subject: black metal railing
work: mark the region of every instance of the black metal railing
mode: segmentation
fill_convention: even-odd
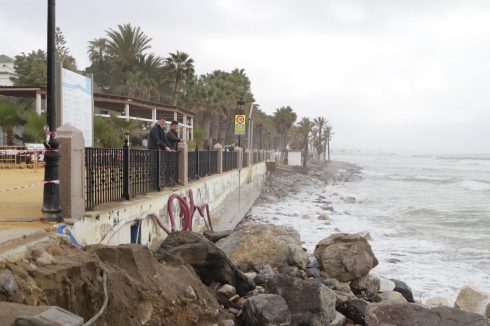
[[[249,152],[245,152],[244,150],[243,155],[243,166],[244,168],[249,166]]]
[[[210,171],[210,175],[216,174],[218,171],[218,151],[216,150],[211,150],[209,154],[210,155],[209,160]]]
[[[174,152],[158,151],[159,160],[158,158],[159,166],[158,165],[159,170],[159,180],[160,182],[159,187],[159,191],[166,187],[171,187],[177,185],[179,176],[179,152]]]
[[[90,209],[100,204],[123,199],[129,199],[134,196],[154,191],[159,191],[165,187],[177,185],[178,179],[178,167],[179,163],[178,156],[179,152],[168,152],[153,150],[143,150],[126,148],[120,149],[92,148],[85,148],[85,173],[86,183],[85,187],[86,199],[86,208]]]
[[[208,150],[200,150],[199,152],[198,150],[199,158],[198,173],[199,177],[203,177],[211,175],[210,170],[210,151]]]
[[[123,167],[124,157],[124,149],[85,148],[85,155],[86,201],[86,208],[92,208],[102,203],[123,199],[124,179]]]
[[[199,178],[199,159],[200,161],[199,153],[200,155],[199,150],[195,150],[193,151],[189,151],[188,154],[188,180],[190,181],[195,180]]]
[[[253,164],[257,164],[259,161],[259,157],[258,155],[259,153],[255,151],[253,153]]]
[[[234,165],[233,161],[234,159],[234,153],[236,152],[229,151],[225,151],[221,154],[223,154],[222,160],[223,158],[222,168],[223,172],[232,170]]]

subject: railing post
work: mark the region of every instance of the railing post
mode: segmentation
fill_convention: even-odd
[[[62,215],[67,222],[69,218],[75,220],[83,217],[85,210],[85,205],[84,198],[86,198],[86,194],[84,194],[85,168],[84,159],[84,140],[82,131],[66,123],[57,129],[57,137],[60,143],[60,152],[61,156],[60,161],[60,194]]]
[[[127,200],[130,200],[130,184],[129,186],[130,180],[130,150],[129,141],[128,137],[125,137],[124,141],[123,152],[123,198]]]
[[[199,179],[200,171],[200,164],[199,151],[197,143],[195,147],[196,155],[196,169],[195,174],[196,172],[196,178]]]
[[[211,151],[210,146],[207,147],[208,151],[208,165],[207,174],[208,176],[211,175]]]
[[[186,142],[180,142],[178,143],[179,163],[179,182],[183,185],[187,185],[188,183],[188,147]]]
[[[223,156],[222,145],[218,143],[214,145],[214,149],[217,150],[217,174],[219,174],[223,173]]]
[[[152,155],[155,157],[156,157],[157,161],[156,167],[157,171],[156,175],[157,179],[157,187],[158,191],[161,191],[163,187],[162,186],[161,181],[161,177],[160,173],[161,169],[161,152],[158,148],[157,151],[156,155]]]

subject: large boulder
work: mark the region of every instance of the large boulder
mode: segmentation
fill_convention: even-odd
[[[478,313],[483,314],[485,313],[485,309],[489,299],[489,295],[473,287],[468,286],[464,286],[459,292],[455,302],[455,307],[469,312],[474,312]]]
[[[287,326],[291,324],[291,313],[285,300],[281,296],[272,294],[259,294],[259,295],[251,297],[247,299],[240,317],[243,325],[256,326],[282,325]]]
[[[304,270],[308,264],[308,257],[306,252],[302,249],[301,244],[300,237],[297,231],[292,228],[267,224],[260,224],[258,225],[252,225],[233,233],[229,236],[217,242],[218,247],[222,249],[234,264],[238,266],[243,270],[247,269],[252,265],[260,267],[265,265],[269,265],[275,268],[280,268],[286,265],[296,266]]]
[[[490,326],[489,321],[484,316],[474,313],[466,312],[458,309],[442,306],[429,309],[421,305],[410,303],[388,303],[373,304],[369,305],[366,315],[366,326],[390,325],[405,326],[421,325],[428,326]]]
[[[320,264],[320,268],[329,276],[337,279],[342,282],[346,282],[361,278],[369,273],[369,271],[377,265],[378,261],[373,252],[368,242],[364,236],[358,234],[338,233],[330,236],[320,241],[317,245],[314,252],[315,256]]]
[[[176,256],[182,259],[186,263],[192,266],[202,281],[202,282],[209,286],[213,282],[229,284],[235,287],[238,293],[243,296],[254,288],[255,284],[246,277],[227,257],[224,252],[211,241],[198,233],[190,232],[176,232],[169,235],[161,244],[155,253],[155,257],[161,261],[167,259],[168,256]]]
[[[267,292],[282,296],[286,301],[291,313],[291,325],[327,325],[336,318],[335,306],[336,302],[336,296],[334,292],[316,280],[304,280],[283,274],[277,274],[267,282],[266,287]]]

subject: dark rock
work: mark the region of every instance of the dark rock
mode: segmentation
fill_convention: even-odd
[[[389,259],[388,258],[387,262],[392,264],[396,264],[401,262],[401,260],[393,258]]]
[[[308,276],[308,277],[315,278],[319,278],[320,276],[320,269],[315,267],[308,267],[306,268],[306,272]]]
[[[291,325],[328,325],[331,321],[335,319],[336,314],[335,310],[336,296],[334,292],[316,280],[303,280],[283,274],[277,274],[267,282],[266,287],[267,292],[280,295],[285,299],[291,312]]]
[[[340,303],[336,306],[337,311],[343,314],[347,318],[358,324],[362,325],[366,325],[366,315],[369,304],[365,301],[360,299],[354,299],[348,300]]]
[[[274,269],[269,265],[264,265],[259,271],[259,272],[254,280],[256,284],[262,285],[263,284],[264,284],[275,275]]]
[[[314,253],[319,263],[321,268],[329,277],[333,277],[342,282],[346,282],[363,277],[368,274],[370,270],[376,266],[378,262],[368,242],[364,236],[359,234],[338,233],[330,236],[320,241],[316,247]]]
[[[429,309],[421,305],[410,303],[388,303],[374,304],[369,307],[366,316],[366,326],[390,325],[405,326],[419,325],[430,326],[490,326],[490,321],[483,316],[475,313],[466,312],[455,308],[441,306]]]
[[[233,231],[233,230],[216,231],[206,230],[203,234],[206,238],[215,243],[224,238],[230,235]]]
[[[286,301],[281,296],[272,294],[260,294],[258,295],[247,299],[240,317],[243,325],[258,326],[281,325],[291,325],[291,313],[288,308]]]
[[[413,296],[413,294],[410,288],[405,282],[398,280],[394,279],[391,279],[391,281],[395,283],[395,286],[394,291],[401,293],[408,302],[413,303],[415,302]]]
[[[244,295],[253,289],[255,286],[226,256],[222,250],[218,248],[215,244],[201,235],[193,232],[176,232],[169,235],[161,244],[155,253],[155,257],[159,260],[164,259],[170,254],[182,258],[184,262],[192,266],[202,281],[205,285],[209,285],[214,282],[230,284],[235,287],[237,291],[240,295]]]

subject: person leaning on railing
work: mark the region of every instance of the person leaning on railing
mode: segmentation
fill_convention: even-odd
[[[151,151],[152,150],[160,149],[168,151],[173,151],[170,146],[167,140],[167,138],[164,129],[163,129],[166,123],[165,119],[162,118],[157,121],[151,129],[150,131],[148,143],[148,147]]]
[[[178,136],[177,130],[179,125],[179,122],[175,120],[171,122],[170,127],[170,131],[167,132],[166,137],[169,144],[169,146],[172,150],[177,151],[178,149],[178,144],[181,140]]]

